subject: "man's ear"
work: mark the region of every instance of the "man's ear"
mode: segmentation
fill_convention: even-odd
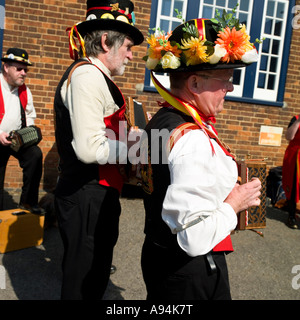
[[[202,83],[203,82],[199,81],[199,77],[196,75],[192,75],[188,78],[187,82],[188,88],[190,92],[194,94],[198,94],[201,91]]]
[[[6,63],[4,63],[3,66],[3,68],[6,74],[8,71],[8,67],[10,66]]]
[[[105,33],[101,36],[101,45],[104,51],[107,52],[109,51],[109,47],[107,45],[107,35],[109,34]]]

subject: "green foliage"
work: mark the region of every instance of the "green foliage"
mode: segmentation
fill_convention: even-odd
[[[222,31],[225,29],[223,28],[229,27],[231,30],[234,26],[236,30],[240,30],[241,28],[239,20],[238,20],[234,15],[239,4],[237,2],[237,5],[233,8],[232,13],[227,13],[227,12],[224,8],[222,15],[222,17],[220,13],[216,8],[215,18],[211,19],[211,21],[218,25],[214,25],[213,28],[214,28],[216,32]]]
[[[184,39],[187,39],[193,37],[198,38],[199,36],[199,32],[195,25],[193,24],[191,24],[185,23],[184,27],[181,29],[185,32],[184,35]]]

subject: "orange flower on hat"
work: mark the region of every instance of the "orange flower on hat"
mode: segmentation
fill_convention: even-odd
[[[237,31],[235,27],[231,28],[227,27],[222,31],[218,33],[219,38],[214,42],[224,48],[227,52],[224,57],[221,58],[222,61],[227,63],[231,62],[233,63],[237,60],[241,60],[245,52],[249,50],[249,45],[251,45],[249,41],[249,37],[243,28]]]
[[[148,53],[150,58],[160,60],[165,52],[171,52],[177,57],[179,57],[182,51],[177,47],[177,45],[173,46],[171,45],[170,41],[168,41],[169,36],[170,38],[170,34],[167,35],[161,34],[159,36],[155,36],[153,33],[151,36],[147,38],[147,41],[149,45]]]
[[[162,55],[161,54],[162,46],[158,41],[158,40],[153,33],[151,36],[147,38],[147,42],[149,45],[149,50],[148,48],[149,53],[149,57],[153,59],[161,59]]]

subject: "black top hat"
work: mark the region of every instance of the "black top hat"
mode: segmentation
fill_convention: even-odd
[[[0,59],[4,62],[18,62],[27,65],[31,66],[32,64],[29,60],[28,54],[25,50],[18,48],[11,48],[7,50],[6,55],[5,54],[3,58]]]
[[[82,22],[77,25],[77,30],[83,38],[86,34],[96,30],[112,30],[121,32],[131,37],[135,45],[141,44],[144,40],[144,35],[134,26],[135,20],[134,11],[134,6],[132,2],[128,0],[110,0],[112,1],[104,0],[87,0],[87,8],[86,21]]]

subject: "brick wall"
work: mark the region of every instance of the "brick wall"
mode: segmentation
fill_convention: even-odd
[[[56,87],[63,72],[71,62],[68,53],[67,37],[65,29],[80,21],[85,20],[86,7],[85,0],[66,0],[62,1],[52,0],[7,0],[3,48],[3,53],[11,46],[18,46],[27,50],[34,65],[28,74],[27,83],[32,92],[37,113],[37,123],[42,129],[44,138],[40,145],[44,156],[44,171],[40,189],[50,190],[54,187],[57,176],[57,166],[58,158],[55,145],[53,113],[53,100]],[[268,158],[267,162],[268,168],[281,165],[287,142],[284,137],[287,126],[292,116],[300,112],[300,76],[299,67],[300,57],[298,53],[300,46],[300,30],[294,30],[293,34],[285,94],[286,108],[232,102],[226,101],[224,110],[218,117],[216,127],[221,138],[230,145],[239,159],[244,158],[249,154],[254,158]],[[134,48],[134,60],[127,68],[124,76],[114,79],[124,94],[133,96],[146,105],[149,112],[154,113],[157,108],[156,101],[162,99],[156,94],[142,91],[144,80],[144,63],[142,59],[146,52],[146,42],[142,45]],[[281,147],[268,147],[258,145],[260,125],[270,125],[284,128]],[[150,20],[151,0],[135,0],[135,9],[137,26],[146,37]],[[7,170],[5,188],[18,189],[22,187],[22,179],[21,170],[15,160],[11,157]],[[296,4],[300,4],[300,0],[296,0]]]

